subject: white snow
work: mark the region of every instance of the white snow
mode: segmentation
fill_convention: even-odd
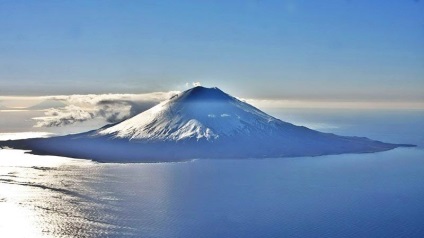
[[[274,128],[276,119],[245,103],[235,98],[228,95],[216,88],[209,89],[201,87],[196,87],[166,101],[134,117],[112,127],[97,132],[98,135],[111,135],[116,138],[126,138],[132,140],[146,140],[177,141],[190,138],[194,138],[198,140],[212,140],[219,139],[220,136],[230,136],[236,134],[249,134],[254,128],[264,130],[263,133],[269,133]]]

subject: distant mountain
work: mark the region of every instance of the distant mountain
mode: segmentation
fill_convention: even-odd
[[[47,154],[90,159],[102,162],[150,162],[175,161],[199,158],[209,158],[213,159],[228,158],[258,158],[312,156],[348,153],[368,153],[388,150],[401,146],[412,146],[385,143],[362,137],[339,136],[332,134],[319,132],[302,126],[296,126],[273,117],[248,104],[237,99],[223,92],[217,88],[205,88],[200,86],[185,91],[134,117],[117,124],[80,134],[58,137],[2,142],[0,145],[5,145],[16,148],[29,149],[38,154]]]
[[[68,106],[66,104],[56,100],[47,99],[49,100],[45,100],[37,104],[27,108],[25,109],[32,110],[43,110],[51,108],[56,108]]]

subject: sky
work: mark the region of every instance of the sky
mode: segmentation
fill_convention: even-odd
[[[119,93],[137,94],[142,93],[180,91],[187,88],[186,83],[199,82],[205,86],[216,86],[236,96],[264,100],[301,100],[335,102],[345,101],[393,104],[419,104],[424,102],[424,2],[416,0],[335,0],[317,1],[313,0],[189,1],[107,1],[38,1],[0,0],[0,96],[32,96]]]

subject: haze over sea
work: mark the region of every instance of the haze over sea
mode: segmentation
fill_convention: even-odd
[[[415,148],[402,148],[380,153],[275,159],[223,160],[196,160],[179,163],[136,164],[101,164],[90,161],[59,157],[30,155],[18,150],[0,150],[0,232],[5,237],[134,237],[345,237],[423,237],[424,199],[424,120],[424,110],[355,110],[269,109],[265,111],[277,118],[323,131],[346,135],[364,136],[393,143],[409,143],[419,145]],[[2,134],[2,139],[20,134]]]

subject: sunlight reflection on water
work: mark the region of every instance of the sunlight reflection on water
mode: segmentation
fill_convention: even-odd
[[[26,154],[22,151],[5,149],[0,151],[0,229],[2,237],[60,237],[64,236],[81,237],[95,237],[104,235],[113,229],[125,235],[125,229],[117,229],[108,220],[112,218],[105,211],[113,209],[108,203],[110,196],[85,185],[85,181],[95,182],[97,178],[96,164],[90,161],[50,156],[37,156]]]
[[[281,159],[245,160],[198,160],[180,163],[136,164],[101,164],[90,161],[50,156],[30,155],[18,150],[0,150],[0,237],[11,237],[185,237],[306,237],[421,237],[424,232],[419,224],[422,220],[424,191],[421,184],[424,172],[423,150],[406,148],[381,153],[358,155],[346,155]]]

